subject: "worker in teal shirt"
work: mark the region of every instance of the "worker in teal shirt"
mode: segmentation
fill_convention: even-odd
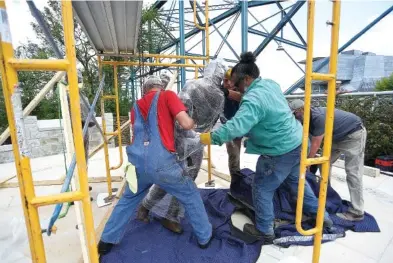
[[[212,133],[204,133],[200,135],[201,143],[206,144],[220,145],[249,133],[249,138],[246,149],[246,153],[260,155],[256,167],[256,171],[253,183],[253,201],[256,214],[256,227],[252,224],[246,224],[243,229],[245,233],[254,236],[265,244],[271,244],[275,238],[274,229],[274,218],[273,197],[276,190],[282,183],[286,184],[291,191],[292,196],[297,196],[300,167],[300,161],[302,137],[302,126],[294,117],[278,84],[272,80],[261,79],[258,67],[255,63],[256,59],[251,52],[242,53],[240,61],[231,71],[231,81],[243,95],[239,109],[233,118]],[[304,198],[304,212],[316,218],[318,202],[311,188],[306,183]],[[334,224],[325,211],[324,227],[330,227]]]

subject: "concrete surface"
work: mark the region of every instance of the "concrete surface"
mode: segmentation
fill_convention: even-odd
[[[365,201],[366,211],[376,217],[382,232],[378,233],[361,233],[347,232],[347,236],[334,242],[323,244],[320,263],[341,262],[372,263],[393,263],[393,211],[393,177],[382,175],[375,178],[364,176]],[[20,263],[29,262],[29,250],[18,188],[0,189],[0,263]],[[58,232],[50,237],[43,235],[46,248],[47,262],[65,263],[77,262],[81,254],[78,232],[75,228],[75,212],[72,206],[67,217],[57,222]],[[294,246],[284,249],[272,245],[263,247],[258,262],[269,263],[292,263],[311,262],[312,252],[313,247],[302,247]],[[32,159],[33,176],[35,180],[57,179],[64,174],[64,167],[62,155]],[[333,171],[332,185],[340,194],[343,199],[348,199],[349,195],[345,179],[345,171],[335,167]],[[226,149],[222,147],[212,146],[213,162],[221,173],[228,173]],[[90,160],[89,169],[89,176],[104,177],[105,171],[102,150]],[[254,170],[258,156],[242,154],[241,158],[242,168],[246,167]],[[0,181],[15,173],[14,164],[0,164]],[[94,200],[92,206],[96,227],[102,219],[108,207],[98,208]],[[41,223],[45,226],[53,211],[53,206],[40,208]],[[59,192],[60,186],[50,186],[46,187],[36,187],[37,195],[49,194]],[[93,188],[91,195],[94,199],[101,192],[106,192],[106,183],[92,184]],[[207,173],[201,170],[196,182],[198,186],[202,188],[207,180]],[[228,188],[230,183],[219,178],[215,178],[216,188]],[[110,149],[111,164],[116,164],[118,157],[117,147]],[[122,175],[122,171],[118,170],[112,175]],[[113,186],[119,186],[119,182]]]

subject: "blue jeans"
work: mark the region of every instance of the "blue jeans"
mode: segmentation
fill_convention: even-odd
[[[260,156],[258,160],[253,185],[253,201],[256,213],[256,225],[258,230],[265,234],[274,234],[274,216],[273,197],[276,190],[281,184],[285,184],[293,196],[297,196],[300,164],[301,145],[295,149],[285,154],[278,156]],[[318,201],[308,183],[306,181],[304,196],[304,212],[316,215],[318,206]],[[325,218],[329,217],[328,213],[325,211]]]
[[[157,184],[168,193],[174,196],[184,205],[186,214],[192,226],[199,243],[203,245],[207,243],[210,239],[212,234],[212,227],[209,221],[199,192],[193,180],[189,177],[183,175],[183,168],[177,163],[170,167],[165,168],[154,173],[144,173],[146,174],[137,173],[138,183],[138,192],[135,194],[130,191],[128,184],[122,197],[117,204],[112,213],[104,229],[101,239],[105,243],[119,244],[127,228],[127,224],[133,219],[132,217],[137,207],[148,191],[152,184]]]

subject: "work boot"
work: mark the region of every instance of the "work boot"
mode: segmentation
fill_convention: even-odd
[[[266,245],[273,244],[273,242],[275,238],[275,234],[265,234],[258,230],[255,226],[256,225],[251,224],[247,223],[249,224],[245,224],[243,229],[244,233],[245,233],[252,236],[256,239],[259,240],[263,240],[263,244]]]
[[[332,228],[334,224],[332,220],[329,218],[324,218],[323,225],[323,227],[327,229],[331,229]]]
[[[340,218],[346,220],[355,222],[360,221],[362,221],[364,218],[364,214],[358,215],[349,211],[348,212],[340,213],[335,214]]]
[[[198,244],[199,248],[203,249],[207,249],[210,245],[213,238],[214,232],[213,234],[213,230],[212,229],[212,234],[209,240],[206,244],[200,244],[198,241]]]
[[[168,220],[169,219],[164,218],[160,220],[161,224],[167,229],[177,234],[182,234],[183,232],[183,230],[180,224],[176,222]]]
[[[114,245],[115,244],[109,243],[107,243],[100,240],[98,246],[98,254],[101,256],[108,254],[111,250]]]
[[[149,210],[144,207],[145,206],[141,205],[137,213],[137,220],[147,223],[149,222]]]
[[[242,179],[242,175],[239,170],[239,172],[237,172],[231,173],[231,178],[230,189],[236,189],[236,187],[238,187]]]

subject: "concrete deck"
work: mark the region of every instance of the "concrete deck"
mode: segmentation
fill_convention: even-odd
[[[382,233],[361,233],[347,232],[347,236],[334,242],[323,244],[321,254],[321,262],[389,263],[393,262],[393,211],[393,178],[382,175],[375,178],[364,176],[364,182],[366,211],[375,216],[381,229]],[[18,188],[0,188],[0,262],[9,263],[19,263],[30,262],[28,242]],[[47,262],[65,263],[78,262],[81,254],[78,232],[75,227],[76,223],[74,207],[72,207],[67,217],[57,222],[58,232],[50,237],[43,235],[46,248]],[[295,246],[285,249],[272,245],[263,247],[258,262],[268,263],[311,262],[312,252],[312,247],[301,247]],[[32,159],[32,167],[34,180],[40,180],[59,179],[65,173],[63,156],[61,155]],[[337,190],[343,199],[348,199],[349,195],[345,179],[345,171],[339,168],[333,168],[332,186]],[[89,177],[105,177],[104,158],[102,150],[89,161]],[[217,147],[212,147],[213,162],[221,173],[228,173],[226,147]],[[0,164],[0,182],[7,178],[15,173],[14,163]],[[96,226],[100,223],[109,207],[98,208],[94,199],[92,207]],[[257,156],[242,154],[241,162],[243,166],[255,170]],[[62,186],[38,186],[36,190],[37,195],[58,193]],[[45,227],[53,211],[54,206],[40,208],[40,217]],[[106,192],[106,183],[94,183],[91,195],[95,200],[98,193]],[[207,173],[202,169],[195,183],[202,188],[207,180]],[[218,188],[229,188],[229,183],[219,178],[214,178]],[[110,149],[111,162],[116,163],[118,159],[117,149]],[[122,170],[117,170],[112,175],[122,175]],[[115,183],[114,187],[118,187],[120,183]],[[9,182],[16,182],[15,178]]]

